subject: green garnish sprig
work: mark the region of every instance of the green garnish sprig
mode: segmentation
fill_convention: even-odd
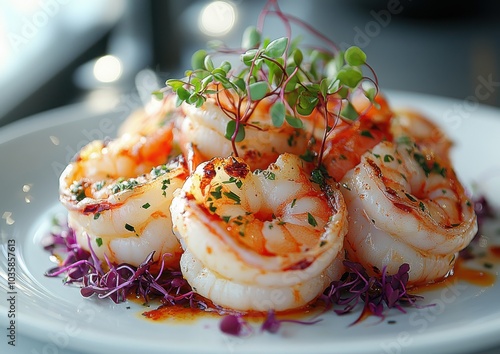
[[[236,143],[245,140],[245,126],[250,125],[249,119],[259,103],[266,99],[270,104],[270,115],[273,126],[281,127],[285,122],[298,130],[305,126],[303,120],[312,114],[316,111],[320,113],[318,117],[324,120],[325,131],[318,160],[320,164],[327,135],[340,119],[349,122],[357,120],[364,112],[358,112],[352,103],[352,96],[355,90],[362,90],[371,103],[375,105],[375,97],[378,92],[378,80],[372,68],[367,64],[366,55],[359,47],[351,47],[344,51],[334,49],[303,49],[299,46],[300,38],[292,39],[290,21],[300,24],[321,39],[326,40],[324,36],[296,18],[281,12],[276,1],[270,0],[264,10],[264,15],[273,14],[282,19],[287,29],[287,36],[271,39],[263,36],[262,30],[256,27],[250,27],[244,32],[241,49],[231,49],[220,43],[214,46],[210,53],[203,49],[196,51],[192,57],[192,69],[187,71],[183,79],[170,79],[166,81],[167,88],[175,92],[178,104],[185,103],[200,107],[212,96],[229,119],[224,136],[231,141],[235,156],[238,156]],[[221,54],[232,54],[239,55],[239,66],[235,69],[229,61],[224,60],[217,67],[214,63],[214,57]],[[362,67],[367,67],[372,76],[364,76]],[[363,82],[371,83],[368,88]]]

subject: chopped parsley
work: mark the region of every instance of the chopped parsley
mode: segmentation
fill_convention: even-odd
[[[308,218],[308,222],[311,226],[316,227],[318,224],[316,220],[313,215],[308,212],[307,214]]]
[[[135,179],[131,178],[133,179],[124,180],[120,180],[111,187],[111,192],[114,194],[124,191],[128,190],[132,190],[135,187],[139,185],[139,182]]]
[[[231,191],[227,192],[223,192],[223,196],[224,195],[230,199],[236,202],[236,204],[240,204],[241,200],[241,199],[238,195]]]

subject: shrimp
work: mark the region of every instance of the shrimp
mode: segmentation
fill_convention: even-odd
[[[238,155],[248,163],[252,169],[265,169],[270,163],[275,162],[279,155],[286,152],[300,155],[306,151],[309,137],[306,131],[300,128],[295,128],[287,124],[277,127],[273,125],[269,111],[272,103],[268,100],[263,100],[258,104],[247,122],[244,122],[245,138],[236,144]],[[221,108],[221,103],[210,97],[200,108],[187,104],[182,105],[184,116],[180,124],[180,131],[181,147],[186,155],[185,151],[186,147],[196,150],[199,157],[198,164],[214,157],[227,157],[233,153],[233,147],[230,140],[225,137],[227,124],[232,120]]]
[[[361,263],[369,272],[377,273],[387,266],[387,273],[396,273],[402,263],[410,264],[409,285],[417,285],[441,280],[452,272],[457,253],[468,245],[477,232],[477,222],[473,207],[455,173],[446,159],[442,160],[431,154],[427,154],[414,142],[407,139],[403,142],[381,142],[362,156],[360,163],[346,174],[341,181],[342,190],[348,209],[349,230],[345,239],[345,246],[349,259]]]
[[[174,229],[184,249],[181,259],[181,270],[185,278],[196,292],[223,307],[244,311],[265,311],[271,309],[280,311],[304,306],[321,294],[332,281],[343,274],[343,239],[346,232],[346,208],[341,194],[338,188],[325,182],[323,186],[311,181],[311,175],[304,162],[294,155],[284,153],[265,170],[257,170],[252,173],[248,164],[238,157],[216,158],[199,165],[174,198],[171,207]]]
[[[171,220],[169,206],[175,189],[180,188],[187,177],[187,170],[181,158],[166,164],[169,150],[169,134],[162,134],[157,141],[158,136],[149,137],[134,135],[124,135],[110,142],[96,141],[90,143],[82,149],[76,159],[67,166],[61,175],[59,182],[60,200],[68,211],[68,225],[76,231],[78,245],[87,250],[92,248],[100,260],[115,263],[127,263],[137,266],[142,263],[151,252],[156,252],[155,259],[159,259],[163,254],[170,254],[166,259],[167,266],[177,266],[182,250],[177,239],[171,232]],[[161,151],[156,150],[157,145],[163,147]]]
[[[175,137],[172,136],[172,123],[178,118],[182,111],[176,105],[176,97],[172,94],[166,94],[162,100],[159,100],[154,98],[139,109],[130,114],[120,126],[118,130],[118,137],[126,135],[135,135],[144,136],[150,139],[158,138],[163,135],[171,140]]]
[[[333,177],[336,181],[340,181],[346,172],[350,170],[360,162],[362,154],[384,140],[392,140],[392,133],[390,129],[393,114],[386,100],[380,95],[376,96],[376,106],[369,107],[369,102],[367,98],[358,94],[353,101],[357,111],[361,112],[366,111],[359,119],[351,123],[342,122],[332,130],[327,139],[322,161],[331,177]]]
[[[423,115],[416,111],[408,109],[397,109],[391,122],[390,129],[394,139],[404,139],[409,137],[422,149],[428,153],[438,156],[440,159],[449,161],[449,151],[452,146],[452,142],[437,124],[433,122]]]

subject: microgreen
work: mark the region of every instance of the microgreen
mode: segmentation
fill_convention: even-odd
[[[124,302],[129,294],[142,297],[146,304],[153,298],[160,299],[163,305],[177,305],[205,310],[208,308],[225,316],[221,319],[220,328],[222,332],[236,336],[244,336],[252,333],[252,328],[238,312],[230,312],[208,303],[195,294],[195,290],[190,288],[180,271],[167,268],[163,264],[168,253],[155,262],[153,252],[137,267],[126,264],[113,264],[106,259],[106,271],[93,250],[90,239],[88,239],[89,251],[85,250],[77,243],[75,231],[56,219],[54,225],[60,229],[50,234],[44,248],[62,261],[58,266],[47,271],[45,275],[49,277],[65,276],[64,283],[68,285],[73,284],[79,286],[81,295],[85,297],[96,296],[101,299],[108,298],[116,303]],[[320,298],[327,306],[326,311],[335,306],[334,312],[341,315],[352,312],[360,302],[364,303],[363,312],[353,324],[358,322],[368,314],[384,318],[385,308],[395,308],[403,312],[406,305],[416,306],[415,302],[421,297],[407,293],[406,287],[409,268],[408,264],[403,264],[395,275],[388,275],[384,268],[379,276],[369,276],[359,263],[344,261],[346,271],[341,279],[330,284]],[[260,331],[276,333],[284,322],[305,325],[312,325],[322,320],[301,321],[277,318],[273,310],[269,310],[260,327]],[[160,270],[152,274],[152,269]],[[98,244],[102,241],[95,240]]]
[[[364,303],[362,312],[358,318],[351,324],[355,324],[362,320],[367,314],[383,318],[385,309],[395,308],[404,313],[406,313],[404,306],[416,306],[416,301],[422,297],[407,292],[407,284],[409,277],[409,265],[405,263],[400,266],[397,273],[392,275],[388,275],[384,266],[380,275],[376,276],[369,276],[363,267],[358,263],[345,260],[344,264],[346,271],[343,275],[340,280],[332,282],[322,295],[322,299],[330,306],[341,306],[341,309],[334,309],[335,312],[340,315],[352,312],[360,303]]]
[[[232,144],[234,155],[238,156],[237,143],[245,140],[245,127],[249,124],[249,120],[259,103],[265,99],[270,105],[270,116],[272,124],[277,127],[287,124],[296,129],[304,129],[303,118],[317,112],[313,117],[306,119],[320,119],[326,122],[325,127],[334,126],[339,119],[351,122],[359,118],[364,112],[357,112],[351,102],[354,92],[360,90],[374,105],[378,87],[378,80],[374,72],[367,62],[366,54],[358,47],[351,47],[344,51],[340,50],[337,45],[302,20],[282,12],[276,0],[269,0],[260,15],[257,26],[248,27],[243,34],[241,48],[230,48],[221,42],[213,43],[209,49],[200,49],[193,54],[191,61],[192,68],[186,71],[184,78],[167,79],[164,91],[173,91],[176,95],[178,104],[190,104],[199,107],[209,99],[214,100],[230,120],[226,127],[225,136]],[[276,16],[281,20],[286,30],[286,35],[278,38],[269,38],[262,32],[267,16]],[[302,45],[301,38],[292,36],[292,25],[300,26],[323,42],[325,48]],[[237,63],[233,65],[226,60],[216,64],[215,59],[222,54],[235,56]],[[320,164],[324,148],[323,143],[317,158]],[[367,69],[369,75],[365,75],[363,69]],[[324,140],[328,137],[325,130]]]
[[[146,259],[137,267],[126,264],[113,264],[107,261],[106,265],[108,270],[104,272],[104,267],[94,252],[89,238],[88,244],[90,251],[85,250],[77,243],[75,231],[65,224],[57,223],[58,231],[50,233],[44,247],[46,251],[63,260],[58,266],[47,271],[45,275],[49,277],[56,277],[64,274],[64,283],[76,285],[80,287],[81,296],[88,297],[94,295],[101,299],[108,298],[117,303],[123,302],[130,293],[142,297],[146,304],[151,297],[160,298],[163,304],[189,306],[195,308],[207,308],[205,301],[197,297],[182,276],[180,271],[168,269],[163,265],[168,254],[163,255],[159,260],[154,261],[154,252],[148,255]],[[96,242],[98,246],[102,245],[102,239],[97,238]],[[156,276],[152,272],[152,268],[159,270]]]

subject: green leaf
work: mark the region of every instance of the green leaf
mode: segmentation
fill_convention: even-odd
[[[170,86],[175,92],[179,87],[183,87],[185,84],[185,82],[181,80],[174,79],[170,79],[166,81],[166,85]]]
[[[288,38],[284,37],[281,37],[269,43],[269,44],[265,49],[264,53],[268,56],[272,58],[277,58],[281,57],[284,53],[287,47],[288,43]]]
[[[261,35],[259,31],[254,26],[250,26],[244,31],[242,41],[242,48],[246,49],[257,48],[261,40]]]
[[[228,140],[231,140],[235,132],[236,126],[236,121],[234,120],[230,120],[232,121],[229,121],[226,127],[226,131],[225,136]],[[235,140],[237,142],[241,142],[245,137],[245,133],[244,126],[240,124]]]
[[[353,88],[356,87],[363,77],[362,73],[358,70],[354,68],[350,67],[344,67],[338,72],[337,77],[343,85]]]
[[[252,62],[255,60],[257,55],[259,51],[256,49],[251,49],[242,54],[241,59],[244,64],[248,66],[251,66]]]
[[[230,71],[232,67],[230,62],[226,61],[223,61],[220,67],[226,74]]]
[[[341,111],[341,116],[348,119],[348,120],[355,121],[359,116],[358,112],[355,109],[351,102],[347,102],[347,104]]]
[[[159,91],[153,91],[152,94],[157,100],[161,100],[165,97],[164,96],[163,92]]]
[[[364,92],[365,96],[367,97],[369,101],[373,103],[375,102],[376,90],[374,87],[373,87],[366,89]]]
[[[325,78],[321,80],[320,85],[320,91],[325,99],[328,94],[328,89],[330,85],[330,80],[331,79]]]
[[[292,53],[291,57],[292,57],[294,62],[296,66],[300,66],[302,63],[303,59],[303,55],[301,50],[299,49],[295,49]]]
[[[266,64],[267,64],[268,70],[268,82],[270,85],[275,84],[278,86],[281,84],[281,80],[283,79],[283,74],[284,74],[282,69],[278,64],[279,62],[282,66],[284,62],[283,58],[279,58],[274,61],[268,59],[264,59]]]
[[[179,87],[176,91],[177,96],[183,101],[184,101],[188,100],[191,95],[190,92],[183,87]]]
[[[250,99],[253,101],[257,101],[263,99],[266,95],[268,92],[269,88],[267,82],[259,81],[248,86],[250,95]]]
[[[347,63],[352,66],[358,66],[362,65],[366,63],[366,55],[359,47],[353,46],[354,47],[349,47],[345,52],[344,56]]]
[[[193,87],[194,87],[194,91],[199,92],[201,89],[201,80],[197,77],[192,77],[190,82]]]
[[[210,71],[214,70],[214,65],[212,60],[210,56],[208,55],[206,55],[204,59],[204,66],[206,69],[206,70]]]
[[[305,116],[310,115],[318,103],[319,101],[318,97],[310,92],[306,90],[304,90],[304,91],[300,93],[298,99],[296,108],[298,113]]]
[[[330,94],[334,93],[338,91],[340,87],[340,81],[338,80],[333,80],[329,83],[331,84],[328,87],[328,91],[327,89],[328,94]]]
[[[286,111],[284,103],[280,101],[276,101],[273,105],[270,110],[271,117],[273,125],[276,127],[281,127],[284,122],[285,118],[285,111]]]
[[[201,86],[200,91],[205,90],[211,82],[213,82],[214,77],[212,75],[205,77],[201,82]]]
[[[296,117],[290,115],[286,115],[286,117],[285,118],[288,124],[295,128],[299,128],[299,129],[303,127],[303,123],[302,120]]]
[[[205,69],[204,62],[207,55],[207,52],[204,50],[202,49],[197,51],[192,55],[191,62],[191,63],[193,70]]]

